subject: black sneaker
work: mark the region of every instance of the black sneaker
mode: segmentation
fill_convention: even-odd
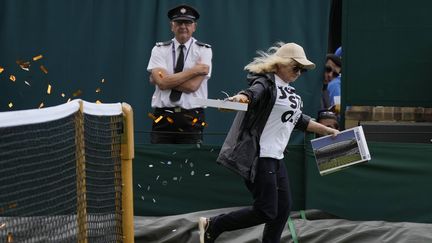
[[[210,223],[210,219],[204,217],[200,217],[198,221],[200,243],[214,243],[214,239],[213,239],[208,231]]]

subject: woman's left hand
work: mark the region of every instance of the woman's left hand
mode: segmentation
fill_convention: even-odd
[[[326,135],[332,135],[333,137],[338,136],[336,135],[340,133],[340,131],[329,127],[326,127]]]

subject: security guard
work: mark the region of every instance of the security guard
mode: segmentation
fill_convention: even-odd
[[[150,78],[150,82],[155,85],[155,91],[153,95],[151,105],[154,109],[153,118],[154,118],[151,135],[151,143],[168,144],[183,144],[202,143],[203,136],[202,132],[206,124],[203,106],[193,102],[193,98],[202,98],[206,99],[208,96],[208,80],[211,76],[212,61],[212,51],[210,45],[198,41],[191,36],[195,32],[197,25],[197,21],[200,16],[197,10],[190,6],[182,4],[168,11],[168,17],[170,20],[171,30],[174,35],[174,39],[164,42],[158,42],[153,48],[147,70],[151,73]]]

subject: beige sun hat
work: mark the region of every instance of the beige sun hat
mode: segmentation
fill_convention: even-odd
[[[299,45],[295,43],[287,43],[282,46],[276,51],[275,55],[284,58],[291,58],[302,65],[303,65],[303,68],[308,69],[314,69],[316,66],[313,62],[309,61],[306,56],[303,48]]]

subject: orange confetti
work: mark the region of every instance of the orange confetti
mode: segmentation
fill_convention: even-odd
[[[98,88],[96,89],[96,93],[98,93],[102,90],[99,88]]]
[[[44,103],[42,101],[39,106],[39,109],[43,107],[44,107]]]
[[[207,124],[205,122],[202,122],[201,124],[204,128]]]
[[[31,62],[26,61],[28,62],[21,60],[17,60],[16,62],[20,67],[22,69],[26,71],[29,71],[30,63]]]
[[[192,121],[192,125],[196,125],[194,124],[199,120],[196,118],[195,117]]]
[[[33,57],[33,61],[36,61],[41,59],[44,57],[42,55],[38,55],[38,56]]]
[[[4,68],[0,66],[0,75],[4,70]]]
[[[14,75],[10,75],[9,79],[14,82],[16,81],[16,77]]]
[[[82,92],[80,89],[78,90],[73,93],[73,97],[76,97],[81,95],[82,93]]]
[[[11,101],[8,105],[9,108],[12,108],[13,107],[13,103]]]
[[[153,121],[156,123],[158,123],[163,117],[164,116],[159,116],[158,118]]]
[[[47,94],[50,94],[51,92],[51,87],[52,87],[49,83],[47,89]]]
[[[172,124],[174,123],[174,120],[170,117],[168,117],[166,118],[169,123]]]
[[[98,104],[102,104],[103,103],[99,100],[95,100],[97,101],[94,103]]]
[[[40,69],[46,74],[48,73],[48,71],[44,65],[40,65]]]
[[[149,116],[152,120],[156,120],[156,118],[152,113],[148,113],[148,118]]]

